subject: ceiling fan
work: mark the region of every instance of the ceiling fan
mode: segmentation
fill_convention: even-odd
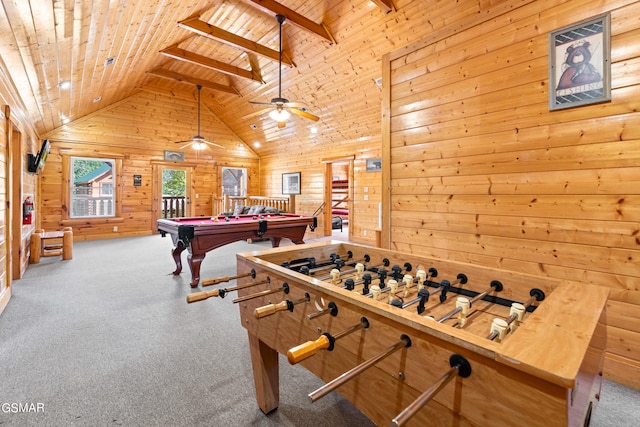
[[[275,16],[280,28],[279,41],[279,72],[278,97],[273,99],[269,102],[262,102],[250,101],[250,103],[260,105],[268,105],[272,106],[250,114],[244,117],[250,117],[259,115],[270,110],[269,116],[278,122],[278,128],[284,128],[286,125],[286,120],[290,117],[290,113],[315,121],[319,121],[319,117],[306,111],[305,104],[301,103],[293,103],[282,97],[282,25],[287,17],[279,14]]]
[[[201,97],[201,93],[202,85],[196,85],[198,92],[198,114],[197,118],[198,128],[198,133],[189,140],[175,141],[176,144],[187,143],[179,148],[180,149],[193,145],[196,150],[201,150],[205,148],[207,144],[213,146],[220,148],[225,148],[224,146],[208,141],[202,136],[200,134],[200,123]]]

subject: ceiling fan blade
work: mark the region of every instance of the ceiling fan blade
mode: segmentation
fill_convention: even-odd
[[[183,149],[193,144],[193,141],[189,141],[188,143],[180,147],[179,148],[179,149]],[[181,141],[184,142],[186,141]]]
[[[241,117],[243,119],[245,119],[257,116],[269,111],[273,110],[273,108],[264,108],[266,109],[262,109],[255,112],[253,112]]]
[[[301,110],[297,108],[290,108],[287,110],[292,113],[300,116],[314,121],[318,121],[319,117],[310,113]]]
[[[249,101],[249,103],[259,105],[274,105],[270,102],[263,102],[253,101]]]
[[[215,147],[222,148],[224,149],[225,147],[216,143],[211,142],[203,139],[199,142],[204,142],[204,143]]]
[[[194,141],[191,139],[187,140],[177,141],[174,141],[175,144],[187,143],[191,143]],[[179,147],[182,148],[184,147]]]
[[[304,103],[296,102],[287,102],[283,104],[284,107],[291,108],[305,108],[308,106]]]
[[[279,122],[278,123],[278,128],[284,128],[286,126],[286,122],[285,121],[281,121]]]

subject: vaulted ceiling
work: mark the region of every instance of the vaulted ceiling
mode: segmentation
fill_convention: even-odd
[[[398,46],[390,27],[409,19],[422,2],[405,1],[406,11],[398,0],[309,0],[189,0],[3,0],[0,15],[0,69],[11,77],[38,133],[43,135],[62,126],[65,120],[73,121],[114,105],[143,91],[196,100],[195,85],[202,85],[202,103],[245,143],[311,139],[318,133],[337,143],[370,137],[379,131],[379,79],[381,55]],[[275,14],[287,16],[282,31],[282,95],[291,101],[303,103],[305,110],[320,117],[318,123],[299,116],[292,116],[283,130],[266,114],[255,115],[262,107],[249,101],[267,102],[278,96],[279,27]]]

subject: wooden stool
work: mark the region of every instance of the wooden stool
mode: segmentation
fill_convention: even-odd
[[[30,248],[30,263],[39,263],[41,257],[57,256],[62,255],[62,260],[67,260],[72,259],[73,235],[71,227],[66,227],[61,231],[46,232],[43,230],[37,230],[31,235]],[[62,238],[62,243],[59,242]]]

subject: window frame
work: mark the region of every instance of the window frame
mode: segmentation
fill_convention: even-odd
[[[220,182],[222,198],[226,195],[225,191],[224,180],[225,170],[242,170],[244,178],[244,187],[241,195],[228,195],[231,197],[240,197],[244,198],[248,196],[248,187],[249,175],[248,177],[249,169],[245,167],[222,166],[220,173]]]
[[[122,190],[121,183],[123,182],[122,173],[122,157],[109,153],[100,153],[93,152],[84,154],[83,153],[65,154],[61,156],[63,180],[62,183],[62,201],[60,225],[69,226],[88,224],[120,223],[124,221],[122,214]],[[114,212],[113,216],[72,217],[70,211],[72,199],[71,194],[73,185],[72,166],[72,158],[79,158],[83,159],[103,161],[107,160],[112,162],[114,166],[113,181]]]

